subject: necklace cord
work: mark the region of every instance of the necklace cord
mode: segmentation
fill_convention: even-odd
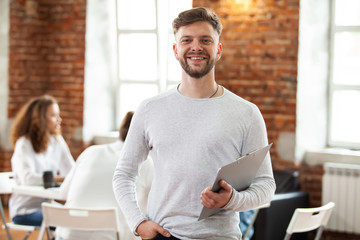
[[[217,87],[215,92],[209,97],[207,98],[211,98],[215,96],[218,91],[219,87],[219,84],[217,84]],[[179,88],[181,84],[181,82],[177,87],[177,89],[180,93]]]
[[[218,92],[219,87],[218,83],[217,86],[216,91],[208,98],[211,98],[216,95],[217,91]]]

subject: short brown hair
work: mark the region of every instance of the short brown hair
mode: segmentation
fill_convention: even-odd
[[[132,111],[127,112],[127,113],[122,121],[121,125],[119,129],[119,136],[120,140],[125,141],[130,125],[132,118],[134,114],[134,112]]]
[[[193,23],[202,21],[209,22],[217,32],[220,37],[220,35],[222,30],[222,26],[219,18],[215,12],[213,12],[206,8],[200,7],[196,7],[198,8],[193,8],[179,13],[178,17],[174,19],[173,24],[172,22],[173,30],[173,31],[175,35],[178,31],[180,27],[192,24]]]

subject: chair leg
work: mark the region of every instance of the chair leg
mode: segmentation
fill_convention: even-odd
[[[46,227],[46,231],[47,237],[48,240],[51,240],[50,230],[49,227]]]
[[[26,232],[28,233],[24,236],[23,240],[27,240],[31,233],[32,232]]]
[[[1,197],[0,198],[0,210],[1,216],[3,223],[5,229],[9,240],[12,240],[12,238],[10,234],[10,232],[7,226],[6,221],[6,220],[3,207]]]
[[[259,212],[259,209],[256,209],[252,217],[250,224],[249,224],[243,237],[244,240],[246,240],[249,234],[254,223]]]
[[[292,234],[286,233],[285,238],[284,236],[284,240],[290,240]]]
[[[43,240],[43,239],[46,229],[44,222],[43,221],[40,227],[38,236],[38,240]]]
[[[317,231],[317,233],[315,239],[316,240],[320,240],[324,227],[322,226],[320,226]]]

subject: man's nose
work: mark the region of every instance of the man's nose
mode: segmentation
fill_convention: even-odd
[[[202,51],[203,49],[203,48],[200,41],[198,40],[194,40],[192,43],[191,47],[191,51],[198,52]]]

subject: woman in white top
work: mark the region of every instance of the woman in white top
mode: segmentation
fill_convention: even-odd
[[[11,160],[12,170],[15,174],[15,179],[18,185],[43,185],[42,175],[44,171],[52,171],[56,182],[68,173],[74,164],[74,160],[66,143],[61,134],[60,127],[61,123],[60,110],[56,100],[48,94],[32,99],[21,108],[15,119],[11,132],[11,140],[14,148],[14,152]],[[42,221],[41,203],[47,200],[45,199],[13,193],[10,199],[9,206],[10,218],[17,224],[40,226]]]
[[[60,188],[60,192],[66,197],[66,206],[70,207],[89,208],[98,208],[117,207],[119,208],[120,232],[120,239],[128,240],[141,239],[135,236],[128,225],[115,199],[112,186],[112,179],[116,165],[132,119],[133,112],[128,112],[122,122],[119,132],[119,139],[115,142],[110,144],[96,145],[88,147],[78,158],[75,165],[65,179]],[[136,183],[136,188],[139,206],[144,214],[146,211],[148,195],[150,190],[153,178],[153,161],[149,158],[142,164]],[[99,240],[97,239],[105,240],[116,239],[115,232],[100,232],[72,230],[60,227],[56,227],[56,240],[62,239],[71,240]]]

